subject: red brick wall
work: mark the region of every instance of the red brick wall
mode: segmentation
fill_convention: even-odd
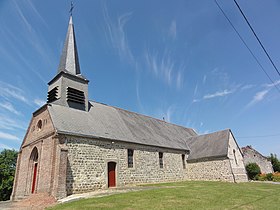
[[[37,175],[35,192],[47,192],[51,194],[53,190],[53,182],[55,175],[55,165],[57,154],[56,156],[57,139],[53,136],[55,136],[55,132],[47,107],[46,107],[41,110],[33,115],[26,135],[22,145],[20,149],[20,154],[18,158],[17,164],[16,175],[14,183],[14,187],[11,199],[19,199],[23,197],[31,194],[31,188],[33,176],[33,169],[32,171],[33,163],[30,159],[30,156],[33,149],[37,146],[38,152],[38,168]],[[40,119],[42,123],[42,127],[40,128],[37,126]]]

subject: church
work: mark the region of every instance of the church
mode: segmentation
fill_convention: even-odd
[[[56,75],[48,84],[48,90],[47,103],[34,112],[25,136],[21,145],[17,161],[15,178],[11,200],[18,200],[35,193],[48,193],[58,199],[63,198],[69,195],[114,187],[122,187],[132,185],[150,183],[171,182],[189,180],[211,180],[233,182],[244,182],[248,180],[244,165],[243,155],[230,129],[220,131],[208,134],[200,135],[193,129],[184,127],[130,111],[89,100],[88,95],[88,88],[89,80],[83,76],[80,68],[72,16],[70,16],[67,34]]]

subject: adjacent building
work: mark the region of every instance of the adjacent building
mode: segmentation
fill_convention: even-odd
[[[261,173],[265,174],[269,173],[273,173],[273,167],[270,160],[266,157],[264,156],[253,148],[251,147],[253,146],[247,146],[241,148],[244,155],[244,161],[245,165],[249,164],[250,163],[255,163],[260,167]]]

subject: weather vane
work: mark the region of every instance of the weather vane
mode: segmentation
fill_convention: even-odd
[[[70,15],[71,16],[72,16],[72,12],[74,8],[73,1],[71,1],[71,7],[69,11]]]

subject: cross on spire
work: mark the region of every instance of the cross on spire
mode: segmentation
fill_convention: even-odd
[[[71,16],[72,16],[72,12],[74,8],[73,1],[71,1],[71,7],[69,11],[70,15]]]

